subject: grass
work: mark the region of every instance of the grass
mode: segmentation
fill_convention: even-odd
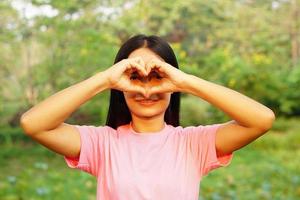
[[[300,125],[300,119],[289,119],[291,120],[278,119],[275,123],[272,130],[252,143],[234,153],[234,157],[230,165],[213,171],[203,178],[201,184],[200,199],[210,199],[214,200],[223,199],[244,199],[242,200],[267,199],[273,200],[282,199],[287,200],[300,199],[300,133],[299,135]]]
[[[234,153],[234,158],[229,166],[220,168],[212,171],[202,179],[199,199],[209,199],[214,200],[225,199],[240,199],[244,200],[265,199],[283,199],[287,200],[300,199],[300,133],[300,119],[277,119],[273,129],[252,143]],[[96,179],[87,173],[68,168],[62,156],[54,153],[42,146],[34,142],[23,141],[23,139],[7,143],[1,143],[0,160],[0,200],[45,200],[49,199],[53,200],[58,199],[96,199]]]
[[[40,145],[27,143],[26,144],[18,143],[11,147],[6,147],[1,153],[0,195],[0,199],[7,200],[17,200],[24,199],[28,200],[45,199],[95,199],[96,193],[96,179],[88,174],[85,173],[78,170],[73,170],[67,167],[63,159],[63,157],[48,150],[44,147]]]

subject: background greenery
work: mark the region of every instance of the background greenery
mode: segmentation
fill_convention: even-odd
[[[87,174],[67,168],[62,158],[26,137],[18,124],[20,115],[39,102],[53,94],[110,67],[121,44],[131,36],[138,33],[159,35],[167,40],[175,51],[181,70],[185,72],[236,90],[256,100],[269,107],[275,112],[277,119],[273,129],[269,133],[237,152],[230,166],[215,171],[201,182],[200,198],[209,199],[296,199],[300,197],[299,141],[300,87],[300,0],[223,0],[164,0],[97,1],[93,0],[1,0],[0,5],[0,138],[0,199],[95,199],[95,180]],[[181,126],[224,122],[230,119],[224,113],[203,100],[188,94],[182,94],[181,107]],[[69,117],[67,123],[101,125],[105,124],[108,106],[109,91],[104,91],[82,106]],[[49,9],[35,15],[33,10]],[[25,5],[22,10],[19,5]]]

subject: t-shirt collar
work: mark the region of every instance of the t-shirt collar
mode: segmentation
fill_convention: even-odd
[[[160,135],[166,132],[168,128],[168,124],[167,126],[166,122],[164,122],[164,126],[163,129],[159,130],[161,131],[151,132],[143,133],[139,133],[134,130],[132,126],[132,120],[129,124],[129,128],[130,132],[136,135],[144,136],[159,135]]]

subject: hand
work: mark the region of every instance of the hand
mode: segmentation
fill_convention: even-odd
[[[142,94],[147,98],[151,96],[152,94],[157,93],[179,92],[183,90],[183,81],[187,78],[187,74],[165,62],[158,59],[153,59],[145,65],[144,61],[139,57],[129,59],[125,59],[115,64],[111,67],[105,71],[110,87],[111,88],[127,92],[137,92]],[[154,76],[156,79],[151,81],[149,87],[145,87],[143,83],[145,78],[151,80]]]
[[[151,60],[146,64],[146,70],[148,75],[151,71],[155,71],[161,78],[156,84],[152,85],[146,93],[147,96],[151,96],[151,94],[158,93],[179,92],[183,91],[184,85],[184,81],[187,77],[188,74],[187,74],[180,70],[167,63],[155,58]]]
[[[131,80],[130,76],[135,73],[139,74],[141,76],[147,76],[147,74],[143,60],[139,57],[135,57],[135,58],[124,59],[115,64],[111,67],[104,71],[106,75],[109,86],[109,88],[127,92],[137,92],[143,94],[145,97],[146,93],[144,87],[136,81],[135,80]]]

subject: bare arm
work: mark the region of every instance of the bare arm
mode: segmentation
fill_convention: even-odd
[[[232,152],[248,144],[268,131],[272,126],[272,124],[275,119],[275,115],[272,110],[256,101],[238,92],[231,89],[205,80],[192,75],[185,76],[184,92],[190,93],[207,101],[220,109],[230,116],[233,120],[226,123],[218,129],[216,137],[216,144],[217,154],[219,155]]]
[[[22,115],[20,121],[21,126],[26,134],[49,149],[62,155],[70,157],[76,157],[80,154],[81,142],[79,133],[75,127],[64,122],[78,107],[99,93],[107,89],[114,89],[122,91],[140,92],[145,93],[144,89],[140,86],[133,84],[130,80],[128,73],[137,71],[141,74],[145,74],[146,72],[144,68],[139,64],[143,61],[139,58],[124,59],[102,72],[99,72],[87,79],[58,92],[36,105]]]
[[[149,97],[152,93],[161,92],[180,92],[189,93],[199,97],[205,100],[220,109],[233,119],[219,127],[216,134],[216,150],[218,155],[230,153],[248,144],[268,131],[272,126],[275,116],[274,112],[272,110],[256,101],[238,92],[231,89],[205,80],[194,75],[185,73],[167,63],[155,58],[150,61],[147,65],[147,71],[154,69],[163,78],[161,83],[152,87],[148,95]]]
[[[77,109],[83,104],[97,94],[109,88],[106,74],[103,72],[98,72],[98,73],[89,78],[71,86],[58,92],[39,103],[26,112],[21,116],[20,123],[25,133],[33,139],[50,149],[60,154],[72,157],[78,156],[80,151],[80,136],[76,129],[72,126],[63,122]]]

